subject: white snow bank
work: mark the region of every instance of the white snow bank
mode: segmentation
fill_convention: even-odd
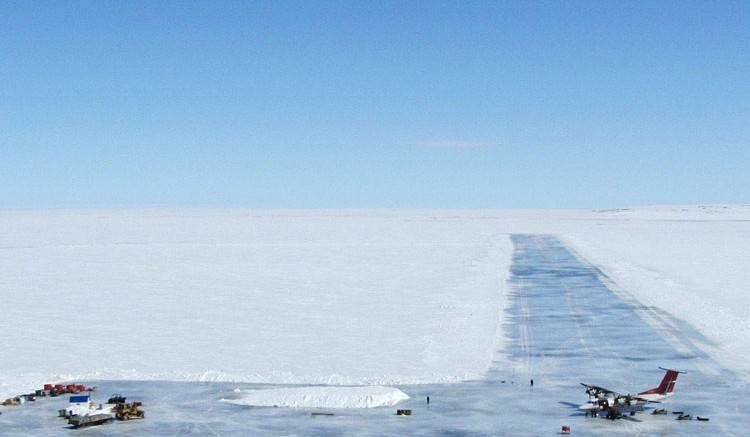
[[[395,387],[375,386],[360,386],[356,387],[334,386],[314,386],[312,387],[301,387],[255,390],[237,390],[237,398],[227,399],[221,401],[240,405],[277,407],[324,408],[370,408],[396,405],[398,403],[410,397]]]

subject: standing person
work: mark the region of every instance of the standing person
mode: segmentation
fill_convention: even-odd
[[[530,381],[530,386],[532,387],[534,386],[534,382],[533,377]]]
[[[430,403],[430,398],[431,397],[427,396],[426,401],[427,405],[431,404]]]

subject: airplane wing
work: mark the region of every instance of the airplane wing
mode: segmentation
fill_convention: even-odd
[[[604,397],[610,395],[616,397],[620,396],[617,392],[601,387],[583,383],[579,383],[583,386],[587,388],[586,393],[590,396],[600,397]]]
[[[653,399],[651,399],[647,397],[641,396],[631,396],[631,398],[640,402],[647,403],[661,403],[661,400]]]

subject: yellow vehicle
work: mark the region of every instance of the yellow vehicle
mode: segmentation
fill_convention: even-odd
[[[112,409],[115,414],[115,419],[123,421],[123,420],[140,419],[145,418],[145,412],[138,408],[143,404],[140,402],[134,402],[130,403],[122,403],[118,404]]]

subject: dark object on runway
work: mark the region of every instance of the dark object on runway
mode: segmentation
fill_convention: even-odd
[[[698,416],[695,418],[699,421],[709,421],[709,418],[706,418]]]
[[[692,420],[692,419],[691,415],[687,414],[687,415],[684,414],[680,414],[677,418],[677,420]]]
[[[678,415],[682,415],[685,413],[682,411],[674,411],[673,414]]]
[[[668,414],[668,411],[666,409],[662,409],[656,408],[658,409],[653,410],[652,415],[663,415]]]
[[[113,420],[112,414],[92,414],[94,415],[77,416],[73,416],[68,420],[68,424],[72,425],[74,428],[78,428],[88,426],[100,425],[109,422]]]
[[[119,394],[114,394],[108,399],[107,403],[110,404],[118,404],[125,403],[127,398]]]
[[[334,413],[328,413],[315,412],[311,413],[311,416],[334,416]]]
[[[398,409],[396,413],[396,415],[403,416],[410,416],[412,412],[412,410],[410,409]]]

